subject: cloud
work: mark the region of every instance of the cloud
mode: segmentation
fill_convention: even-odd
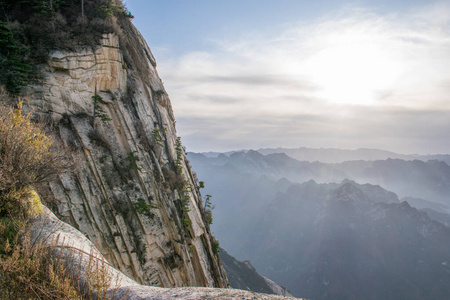
[[[238,36],[233,40],[214,41],[214,48],[200,52],[193,52],[159,62],[159,71],[169,92],[178,120],[178,129],[190,151],[227,150],[239,148],[319,146],[355,148],[364,147],[375,147],[404,152],[450,152],[450,144],[443,140],[449,140],[450,101],[450,4],[438,3],[404,12],[380,15],[363,8],[348,7],[309,23],[285,24],[276,35],[267,35],[263,32]]]

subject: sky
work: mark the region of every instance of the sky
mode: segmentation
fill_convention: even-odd
[[[360,148],[378,148],[407,154],[416,153],[425,154],[450,153],[450,1],[386,0],[374,1],[308,0],[125,0],[125,4],[135,17],[133,22],[143,35],[156,58],[158,72],[170,97],[177,122],[177,131],[188,151],[198,152],[279,147],[295,148],[299,147],[355,149]]]

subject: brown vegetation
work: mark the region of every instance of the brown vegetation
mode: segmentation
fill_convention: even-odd
[[[23,115],[21,110],[22,105],[20,102],[16,109],[0,106],[0,217],[11,215],[18,216],[20,213],[24,219],[30,217],[26,207],[28,204],[23,201],[21,195],[28,194],[28,187],[50,180],[61,171],[62,167],[61,159],[57,154],[52,151],[52,140],[46,136],[41,128],[31,122],[30,114]]]
[[[114,295],[119,287],[117,281],[108,269],[108,263],[94,256],[69,247],[63,254],[55,254],[53,245],[33,244],[29,236],[25,235],[21,243],[6,250],[5,254],[0,256],[0,299],[107,299],[113,299]],[[87,267],[82,271],[76,262],[81,262],[83,256],[88,256],[86,263]],[[79,279],[81,273],[83,278]]]

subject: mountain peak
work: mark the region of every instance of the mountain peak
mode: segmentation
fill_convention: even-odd
[[[369,203],[370,199],[361,189],[356,186],[351,182],[347,182],[345,183],[335,190],[333,192],[332,198],[339,201],[350,201],[354,203]]]

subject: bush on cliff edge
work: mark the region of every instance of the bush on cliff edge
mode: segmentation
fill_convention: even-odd
[[[60,158],[52,150],[52,140],[45,135],[41,128],[31,122],[30,114],[22,115],[22,103],[20,102],[15,110],[0,105],[0,218],[9,217],[17,219],[28,219],[36,214],[36,208],[35,197],[21,197],[29,194],[31,187],[37,184],[49,181],[60,172],[62,166]]]

